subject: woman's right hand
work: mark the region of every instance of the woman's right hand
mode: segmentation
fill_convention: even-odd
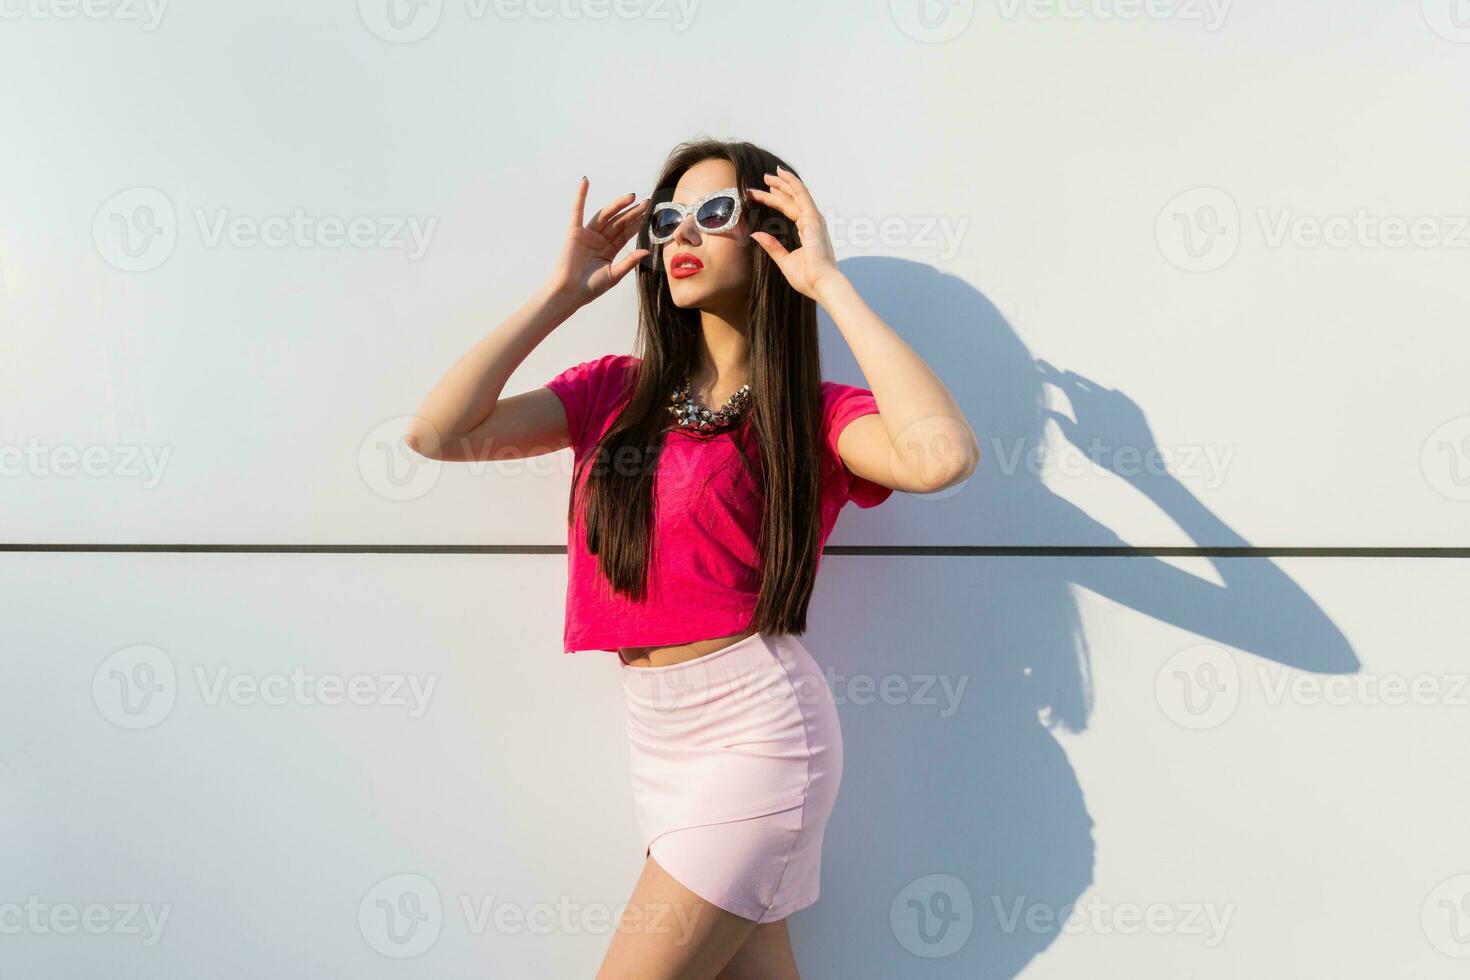
[[[614,260],[622,246],[637,232],[648,208],[648,198],[633,205],[634,194],[630,192],[604,206],[584,223],[584,212],[589,182],[585,175],[579,183],[565,240],[560,254],[548,281],[548,287],[558,294],[581,306],[600,296],[624,277],[651,249],[635,249],[622,259]]]

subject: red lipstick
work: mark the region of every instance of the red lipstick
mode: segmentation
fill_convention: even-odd
[[[670,270],[669,275],[673,278],[682,279],[696,274],[702,270],[703,266],[699,259],[687,252],[682,252],[674,255],[670,263]]]

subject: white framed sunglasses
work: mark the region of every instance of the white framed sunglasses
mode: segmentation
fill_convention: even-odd
[[[740,192],[736,186],[713,191],[687,205],[671,201],[661,202],[654,207],[651,213],[649,231],[650,241],[654,244],[662,244],[670,240],[686,215],[694,213],[696,226],[703,232],[716,233],[727,231],[739,222],[742,211]]]

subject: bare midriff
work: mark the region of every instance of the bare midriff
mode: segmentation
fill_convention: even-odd
[[[751,629],[744,632],[723,637],[712,638],[674,646],[651,646],[620,648],[619,655],[625,664],[631,667],[660,667],[695,659],[707,655],[741,640],[754,634],[757,630]]]

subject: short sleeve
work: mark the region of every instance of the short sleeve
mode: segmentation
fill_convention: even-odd
[[[581,457],[588,445],[602,435],[603,424],[615,409],[624,393],[628,368],[637,364],[639,360],[629,355],[607,354],[569,367],[542,385],[552,390],[562,402],[566,415],[570,443],[576,457]]]
[[[833,382],[825,382],[826,394],[824,401],[824,438],[828,449],[837,462],[848,481],[849,498],[861,508],[872,508],[885,501],[894,492],[891,488],[854,474],[842,461],[837,446],[839,437],[848,423],[861,416],[880,411],[870,389]]]

